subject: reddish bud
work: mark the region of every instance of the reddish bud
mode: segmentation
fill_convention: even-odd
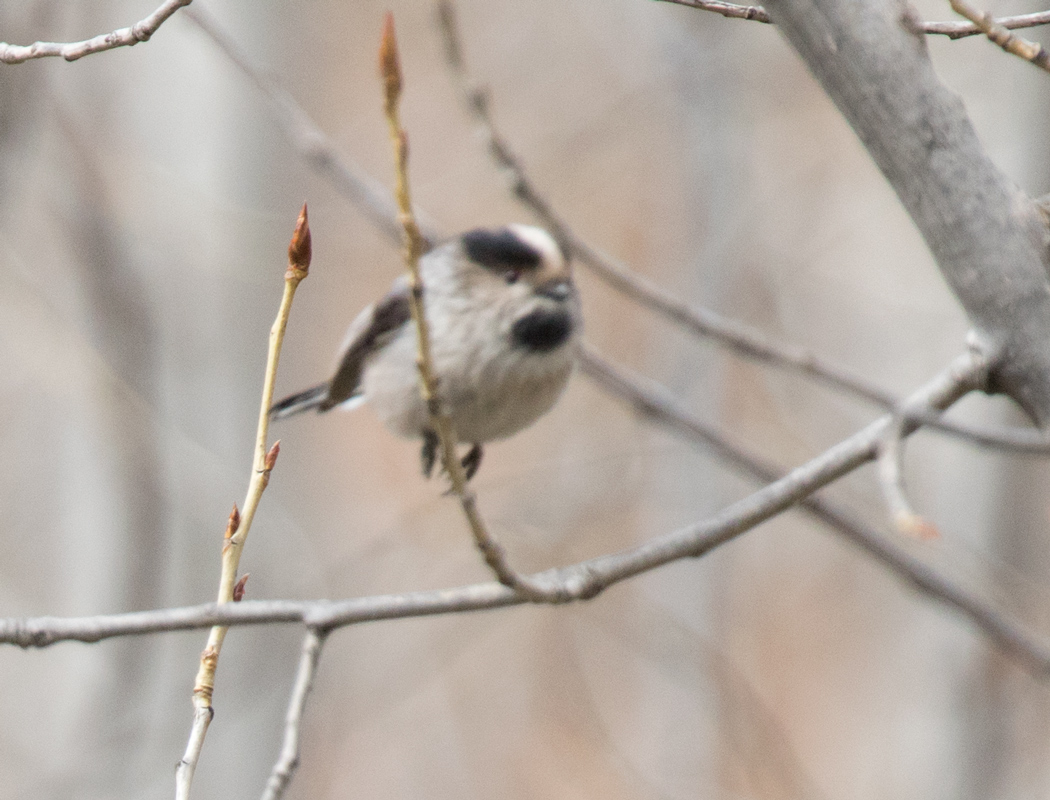
[[[296,277],[300,280],[306,276],[311,262],[312,252],[312,239],[308,219],[307,206],[305,202],[298,217],[295,229],[288,250],[289,268],[285,278]]]
[[[274,466],[280,451],[280,441],[278,440],[273,445],[267,453],[264,459],[264,469],[268,472],[272,470]]]
[[[392,13],[388,11],[385,16],[382,37],[379,52],[379,68],[384,84],[385,99],[388,107],[392,107],[397,101],[400,95],[402,87],[402,80],[393,17]]]
[[[246,584],[250,576],[250,573],[245,573],[236,583],[232,592],[232,598],[233,602],[239,602],[244,598]]]
[[[229,516],[228,523],[224,538],[229,539],[237,532],[240,524],[240,513],[235,502]]]

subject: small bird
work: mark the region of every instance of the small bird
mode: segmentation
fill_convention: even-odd
[[[537,227],[513,224],[500,228],[471,230],[434,248],[421,258],[420,267],[438,394],[460,441],[472,446],[461,462],[469,480],[481,463],[483,443],[508,437],[534,422],[554,405],[573,370],[582,323],[580,304],[567,255],[550,234]],[[338,367],[330,380],[275,403],[270,417],[278,420],[312,408],[321,413],[337,406],[353,407],[366,401],[390,430],[401,437],[423,439],[421,455],[424,475],[431,476],[439,442],[420,392],[415,331],[411,320],[408,281],[402,276],[384,298],[364,309],[351,324],[340,352]]]

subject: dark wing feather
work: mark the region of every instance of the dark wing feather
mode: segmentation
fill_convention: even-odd
[[[361,315],[352,328],[338,368],[329,385],[327,395],[319,407],[319,411],[325,411],[350,399],[358,393],[361,377],[367,358],[387,341],[411,319],[408,289],[402,286],[397,286],[381,300]]]

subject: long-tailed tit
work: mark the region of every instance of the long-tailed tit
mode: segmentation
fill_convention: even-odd
[[[460,441],[473,445],[462,461],[469,478],[477,471],[485,442],[506,438],[534,422],[552,407],[565,386],[574,365],[582,319],[567,255],[547,232],[536,227],[513,224],[495,230],[472,230],[431,250],[420,261],[426,313],[430,328],[432,357],[440,397]],[[420,393],[415,332],[411,321],[407,281],[401,277],[383,299],[363,310],[349,328],[334,376],[330,380],[274,404],[270,416],[277,420],[312,408],[322,412],[338,406],[367,402],[391,431],[405,438],[421,438],[424,475],[432,472],[438,441]]]

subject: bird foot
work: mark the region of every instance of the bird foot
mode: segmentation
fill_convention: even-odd
[[[475,443],[462,459],[461,464],[465,472],[465,476],[468,481],[475,475],[480,465],[483,454],[483,449],[481,444]]]
[[[424,477],[429,479],[432,475],[434,466],[437,460],[437,453],[440,441],[437,435],[430,430],[423,433],[423,442],[421,450],[421,464]],[[480,465],[483,454],[483,448],[481,444],[475,443],[460,461],[465,473],[465,478],[469,481],[476,473]]]

